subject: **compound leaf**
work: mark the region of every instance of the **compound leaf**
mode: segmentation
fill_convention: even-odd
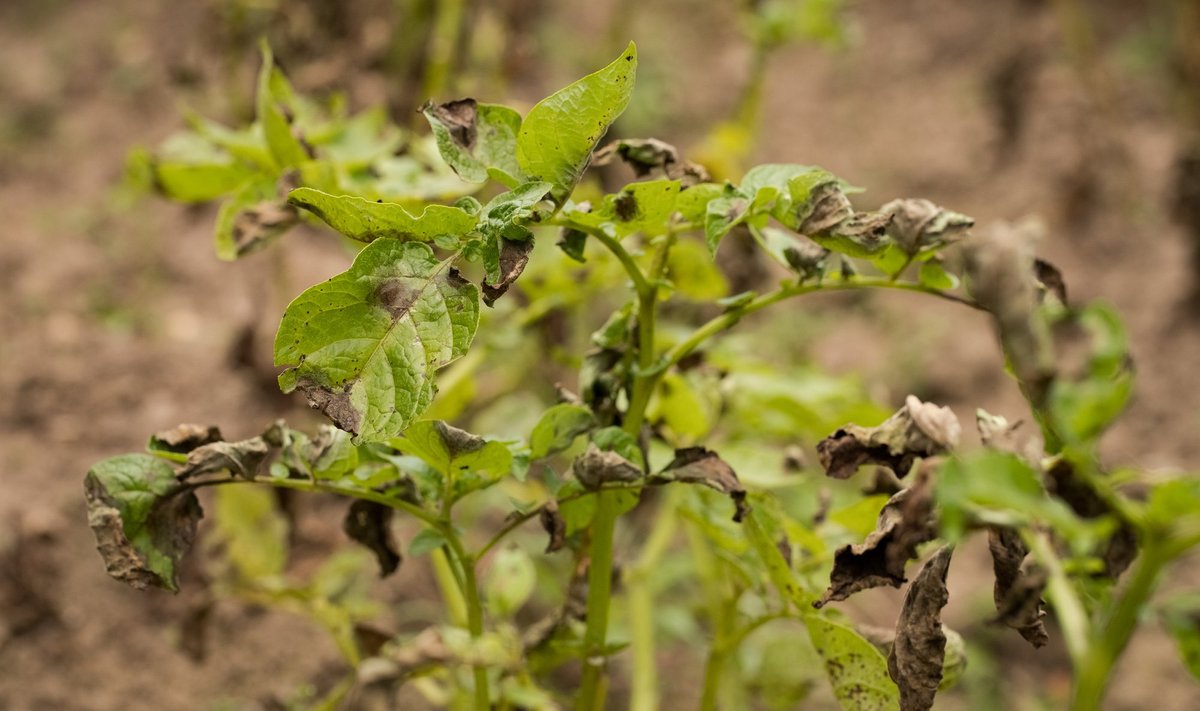
[[[477,218],[459,207],[434,204],[427,205],[419,215],[414,216],[399,204],[370,201],[361,197],[345,195],[333,195],[311,188],[298,188],[289,193],[288,202],[292,205],[308,210],[336,231],[352,239],[367,243],[383,238],[403,240],[431,241],[444,236],[456,238],[470,231],[476,226]]]
[[[517,161],[521,169],[533,179],[547,181],[555,186],[553,196],[560,205],[571,193],[583,173],[596,146],[611,125],[628,105],[636,76],[637,54],[635,45],[631,42],[621,56],[604,68],[579,80],[544,99],[532,108],[521,125],[517,138]]]
[[[356,441],[382,441],[400,434],[429,406],[435,391],[434,372],[463,355],[472,341],[479,319],[479,291],[445,261],[439,263],[430,247],[420,243],[383,239],[371,243],[357,256],[349,270],[305,291],[288,307],[275,340],[275,365],[291,366],[278,377],[282,391],[302,390],[313,407],[324,412],[338,427],[356,435]]]

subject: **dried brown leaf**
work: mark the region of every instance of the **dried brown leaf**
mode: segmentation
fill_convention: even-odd
[[[562,549],[566,542],[566,521],[559,512],[558,502],[552,499],[545,504],[539,513],[539,521],[549,537],[544,553],[552,553]]]
[[[906,581],[905,568],[908,561],[915,558],[918,546],[935,538],[937,534],[937,526],[934,514],[932,464],[921,467],[914,485],[894,495],[881,510],[876,529],[860,544],[844,546],[836,551],[829,588],[813,606],[819,608],[831,601],[843,600],[858,591],[881,586],[899,587]]]
[[[1037,649],[1048,643],[1048,635],[1044,622],[1045,613],[1042,592],[1046,582],[1045,574],[1037,568],[1022,569],[1028,551],[1017,531],[1007,527],[990,527],[988,531],[989,550],[992,556],[995,580],[994,589],[994,600],[998,615],[993,621],[1016,630]]]
[[[916,459],[929,457],[944,452],[957,446],[961,431],[957,418],[949,408],[921,402],[916,396],[908,395],[904,406],[878,427],[866,428],[852,424],[845,426],[817,444],[817,450],[820,461],[828,476],[839,479],[851,477],[863,464],[876,464],[889,467],[899,478],[906,476]]]
[[[587,450],[573,462],[573,471],[576,478],[588,489],[597,489],[606,484],[635,482],[643,478],[643,470],[616,452],[600,450],[594,443],[590,443]]]
[[[734,522],[741,522],[751,509],[746,501],[746,492],[732,467],[715,453],[703,447],[691,447],[676,450],[674,459],[650,483],[659,484],[675,481],[684,483],[701,484],[729,496],[735,504]]]
[[[151,436],[150,443],[150,449],[167,451],[181,454],[185,454],[201,446],[223,440],[219,427],[212,425],[207,426],[196,424],[181,424],[175,427],[158,432]]]
[[[380,570],[380,577],[387,577],[399,568],[402,557],[391,529],[392,509],[385,505],[374,501],[356,500],[350,504],[343,522],[342,527],[347,536],[371,550],[376,557]]]
[[[206,474],[226,470],[235,478],[253,479],[269,452],[269,446],[261,435],[252,438],[236,442],[215,442],[201,446],[188,453],[187,461],[177,475],[180,481]]]
[[[941,624],[940,614],[949,597],[945,582],[953,548],[945,545],[928,561],[907,591],[896,629],[896,633],[888,659],[889,673],[900,689],[901,711],[928,711],[932,706],[939,685],[942,680],[947,638]]]

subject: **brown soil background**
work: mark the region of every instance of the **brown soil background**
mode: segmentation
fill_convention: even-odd
[[[85,522],[81,480],[95,459],[142,447],[146,433],[183,421],[219,422],[227,436],[248,436],[281,412],[301,420],[304,410],[264,388],[262,368],[231,368],[231,351],[249,326],[260,362],[266,361],[280,294],[262,280],[267,254],[228,266],[213,257],[209,234],[215,210],[144,201],[130,211],[114,210],[111,195],[129,147],[154,144],[180,126],[180,100],[208,115],[228,113],[221,81],[223,61],[237,64],[242,92],[256,63],[250,48],[233,57],[214,55],[213,3],[7,1],[0,5],[0,422],[0,709],[269,709],[303,683],[337,679],[337,656],[321,632],[293,618],[222,601],[213,615],[206,661],[194,662],[176,644],[189,597],[133,592],[105,576]],[[1187,301],[1194,279],[1186,234],[1167,219],[1172,163],[1183,139],[1163,80],[1122,62],[1130,29],[1142,22],[1150,3],[1101,2],[1095,19],[1112,101],[1099,107],[1068,60],[1058,19],[1048,2],[862,1],[851,8],[858,44],[844,53],[794,46],[776,56],[767,83],[760,160],[819,164],[871,190],[864,199],[879,204],[895,196],[922,196],[974,216],[979,225],[1037,215],[1048,227],[1043,254],[1064,270],[1073,300],[1104,298],[1126,317],[1139,374],[1136,402],[1105,443],[1111,463],[1178,471],[1200,460],[1200,379],[1194,375],[1200,329]],[[966,422],[975,406],[1019,417],[1020,399],[1004,375],[988,324],[980,317],[923,301],[887,298],[868,317],[850,316],[817,347],[818,361],[836,372],[861,371],[889,398],[911,388],[953,405]],[[749,56],[728,3],[669,0],[639,5],[631,32],[659,86],[660,138],[685,145],[728,111]],[[522,73],[511,92],[530,101],[609,54],[602,32],[555,35],[553,27],[604,27],[609,3],[543,3],[542,15],[531,15]],[[1152,625],[1138,636],[1117,674],[1110,708],[1200,709],[1200,687],[1189,679],[1168,639]],[[300,59],[288,67],[301,87],[346,88],[357,107],[396,97],[390,83],[348,51]],[[1011,691],[1021,685],[1059,699],[1069,681],[1062,650],[1031,651],[1015,643],[998,663]],[[345,253],[315,232],[289,236],[290,293],[344,268]],[[337,511],[318,502],[304,507],[298,556],[317,559],[337,535]],[[1007,144],[998,125],[993,85],[1005,66],[1015,66],[1020,134]],[[386,595],[410,596],[427,584],[417,571],[387,582]],[[666,681],[669,708],[690,708],[697,690]],[[950,586],[990,587],[984,568],[960,568]],[[1033,693],[1011,693],[1013,708],[1033,708]],[[978,615],[951,602],[950,621]],[[903,363],[889,355],[897,342],[906,349]],[[1185,569],[1170,585],[1200,579]],[[859,606],[899,597],[887,590]]]

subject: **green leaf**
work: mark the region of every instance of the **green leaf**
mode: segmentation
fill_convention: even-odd
[[[596,146],[611,125],[628,105],[636,76],[637,54],[635,45],[631,42],[621,56],[604,68],[579,80],[544,99],[532,108],[521,125],[517,139],[517,161],[523,172],[534,179],[547,181],[555,186],[553,195],[557,203],[562,204],[574,189],[587,165]]]
[[[714,257],[721,241],[734,227],[744,222],[750,214],[751,201],[747,198],[727,190],[727,194],[721,197],[710,200],[706,205],[705,222],[705,235],[710,254]]]
[[[287,112],[294,112],[294,94],[286,78],[274,64],[271,49],[265,40],[261,43],[262,65],[258,79],[256,102],[257,119],[262,127],[265,141],[277,166],[284,169],[298,166],[312,158],[305,146],[293,133]]]
[[[1187,670],[1196,678],[1200,680],[1200,596],[1195,593],[1187,593],[1176,597],[1168,601],[1161,610],[1161,617],[1165,627],[1175,639],[1182,660]]]
[[[725,192],[725,186],[715,183],[703,183],[681,189],[676,200],[676,210],[686,222],[697,224],[703,224],[707,213],[707,207],[709,202],[722,196]]]
[[[724,275],[714,263],[704,245],[696,240],[681,239],[669,251],[667,261],[667,275],[671,280],[677,293],[691,300],[703,302],[713,301],[728,295],[729,285]]]
[[[958,279],[946,271],[942,263],[937,258],[923,263],[920,269],[918,278],[920,283],[927,287],[944,291],[949,291],[958,287]]]
[[[293,205],[308,210],[336,231],[352,239],[367,243],[383,238],[402,240],[431,241],[444,236],[457,238],[475,229],[477,218],[461,208],[435,204],[427,205],[419,215],[415,216],[397,203],[373,202],[360,197],[345,195],[333,195],[311,188],[298,188],[289,193],[288,202]]]
[[[403,438],[394,441],[393,445],[402,452],[419,458],[444,476],[452,477],[463,471],[472,471],[502,475],[508,473],[512,464],[512,453],[503,442],[490,441],[438,421],[421,421],[414,424],[405,431]]]
[[[594,228],[611,228],[611,232],[620,238],[636,233],[651,236],[662,234],[666,229],[669,221],[675,212],[676,201],[680,191],[680,182],[673,180],[656,180],[629,184],[616,194],[606,196],[600,206],[592,212],[571,212],[566,216],[573,222]]]
[[[498,551],[493,559],[484,582],[485,593],[491,613],[503,618],[510,618],[526,603],[535,590],[537,579],[537,571],[533,562],[525,551],[515,547],[505,547]]]
[[[517,161],[517,138],[522,123],[521,114],[505,106],[479,103],[471,98],[438,105],[428,103],[421,109],[431,127],[441,156],[460,177],[470,182],[481,183],[494,176],[498,181],[511,188],[526,179]]]
[[[275,365],[291,366],[278,377],[283,392],[303,391],[314,408],[322,410],[338,427],[356,435],[356,441],[382,441],[400,434],[429,406],[435,391],[434,372],[466,353],[478,324],[480,292],[445,262],[438,262],[430,248],[423,244],[381,238],[361,251],[348,271],[305,291],[288,307],[275,340]]]
[[[202,511],[195,495],[178,481],[170,464],[162,458],[147,454],[128,454],[103,460],[92,467],[85,478],[88,518],[109,575],[138,589],[157,587],[177,591],[177,567],[182,557],[191,547]]]
[[[1090,340],[1086,372],[1075,381],[1060,376],[1052,384],[1049,395],[1049,409],[1057,433],[1071,443],[1085,443],[1094,441],[1124,409],[1132,395],[1133,377],[1129,362],[1126,332],[1119,316],[1109,307],[1099,304],[1090,304],[1077,315],[1077,320],[1085,329]]]
[[[414,558],[421,556],[439,548],[446,544],[446,540],[442,534],[436,530],[431,528],[426,528],[418,532],[409,543],[409,555]]]
[[[578,436],[587,432],[596,425],[594,416],[590,410],[585,407],[568,403],[562,403],[552,407],[544,413],[530,435],[530,456],[534,461],[569,448]]]
[[[823,660],[834,694],[842,708],[848,711],[894,711],[899,708],[899,690],[888,674],[887,660],[879,650],[850,627],[817,615],[807,615],[805,621],[812,642]]]

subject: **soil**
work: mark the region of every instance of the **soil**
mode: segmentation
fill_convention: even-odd
[[[0,709],[275,709],[306,683],[326,687],[339,677],[338,654],[323,632],[290,616],[221,599],[211,613],[206,656],[179,644],[181,624],[198,609],[194,596],[133,592],[105,575],[85,520],[81,480],[92,461],[142,447],[147,433],[181,422],[219,423],[227,437],[250,436],[275,417],[315,423],[304,404],[277,394],[268,361],[274,318],[291,294],[345,267],[346,252],[316,232],[297,231],[286,259],[278,249],[230,265],[216,260],[211,245],[212,206],[186,208],[150,199],[126,206],[115,189],[129,147],[155,144],[180,126],[180,101],[206,114],[236,115],[227,87],[246,93],[255,62],[250,41],[222,54],[218,3],[9,1],[0,6],[0,213],[5,216],[0,271]],[[1106,75],[1076,69],[1052,4],[1018,0],[877,2],[853,3],[857,42],[844,52],[804,46],[785,49],[773,60],[766,86],[759,160],[818,164],[872,190],[857,200],[876,205],[897,196],[922,196],[975,217],[979,226],[1036,217],[1046,226],[1042,255],[1063,270],[1072,300],[1106,299],[1125,315],[1139,377],[1135,402],[1104,444],[1111,464],[1180,471],[1200,460],[1200,385],[1190,358],[1200,356],[1200,322],[1191,311],[1195,274],[1185,230],[1171,222],[1172,166],[1186,142],[1161,81],[1124,59],[1145,3],[1098,2],[1097,45],[1108,61]],[[1023,401],[1003,372],[989,325],[982,316],[925,300],[887,297],[840,313],[841,324],[814,346],[817,360],[830,370],[865,372],[884,401],[900,401],[907,390],[952,406],[969,423],[975,407],[1020,418]],[[728,4],[666,0],[635,8],[633,28],[656,102],[642,110],[668,129],[657,137],[685,146],[729,111],[750,56]],[[1110,709],[1200,709],[1200,687],[1190,680],[1166,635],[1152,626],[1137,636],[1115,678]],[[288,68],[302,87],[347,87],[352,104],[412,102],[389,92],[387,79],[357,49],[331,58],[312,53]],[[522,41],[521,52],[546,52],[546,62],[509,56],[526,69],[511,91],[533,100],[564,79],[552,60],[569,55],[588,65],[608,53],[603,32],[572,34],[572,45]],[[1005,677],[1060,698],[1070,681],[1061,648],[1030,652],[1018,642],[998,645]],[[297,567],[319,558],[339,536],[339,508],[307,499],[298,504]],[[951,568],[949,623],[978,621],[991,582],[979,565]],[[570,21],[604,26],[611,3],[528,3],[542,12],[531,38]],[[415,565],[379,586],[384,599],[417,598],[432,584]],[[866,621],[890,625],[897,594],[874,590],[849,608]],[[793,308],[842,308],[843,301],[817,299]],[[664,681],[672,698],[690,699],[695,692]],[[1197,580],[1187,572],[1167,583],[1175,588]],[[364,18],[360,36],[380,34]],[[1037,702],[1018,693],[1015,708]]]

